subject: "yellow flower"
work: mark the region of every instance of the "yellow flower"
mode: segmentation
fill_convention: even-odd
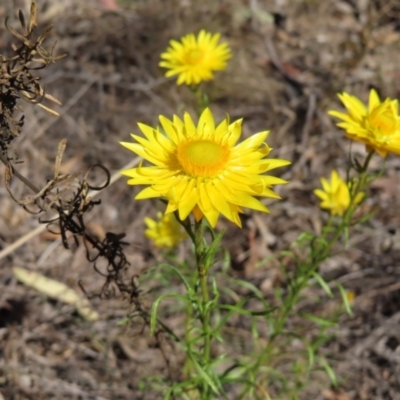
[[[246,207],[265,212],[270,211],[255,196],[281,198],[271,190],[273,185],[287,183],[283,179],[262,174],[275,168],[290,164],[288,161],[279,159],[264,159],[272,151],[264,141],[270,132],[266,131],[255,134],[238,145],[236,143],[241,135],[241,119],[229,124],[228,116],[216,127],[212,113],[207,107],[203,112],[196,127],[189,114],[185,112],[183,121],[175,115],[171,121],[160,115],[160,121],[165,134],[159,128],[155,129],[143,124],[138,124],[145,137],[131,135],[138,143],[120,143],[124,146],[155,165],[146,167],[141,166],[121,172],[131,178],[127,183],[133,185],[150,185],[137,195],[135,199],[142,199],[162,197],[168,201],[165,214],[178,210],[180,219],[184,220],[192,212],[198,222],[204,215],[214,228],[220,213],[240,227],[241,223],[238,213],[243,213],[242,207]]]
[[[148,228],[145,231],[145,236],[154,241],[155,246],[160,247],[172,248],[177,246],[181,240],[186,237],[186,233],[182,231],[182,227],[176,219],[173,213],[165,215],[158,211],[157,216],[158,221],[152,219],[147,217],[144,220]]]
[[[349,303],[354,303],[354,301],[356,297],[356,295],[354,291],[346,291],[346,297]]]
[[[322,201],[320,205],[320,208],[330,210],[331,214],[334,215],[342,216],[349,207],[350,206],[351,198],[348,184],[339,176],[338,172],[334,170],[331,174],[331,182],[329,183],[325,178],[321,178],[323,190],[319,189],[314,190],[315,195],[319,197]],[[362,199],[365,193],[358,193],[354,201],[354,204],[358,204]]]
[[[231,56],[231,52],[229,46],[225,43],[218,44],[220,37],[219,33],[213,35],[205,30],[201,30],[197,37],[192,33],[181,38],[181,42],[170,40],[170,46],[167,51],[161,54],[162,61],[158,65],[162,67],[167,68],[166,77],[178,75],[177,84],[197,85],[202,81],[207,81],[213,79],[213,71],[225,70],[227,61]]]
[[[344,121],[337,124],[340,127],[346,130],[346,136],[353,140],[365,143],[367,151],[370,152],[374,150],[384,158],[389,151],[400,155],[400,117],[398,114],[398,101],[387,98],[385,101],[381,102],[376,91],[374,89],[370,90],[368,109],[357,97],[344,93],[338,95],[340,99],[349,112],[345,113],[334,111],[329,111],[329,114],[338,118]]]

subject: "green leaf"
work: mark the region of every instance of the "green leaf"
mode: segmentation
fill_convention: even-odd
[[[276,255],[271,255],[261,260],[255,264],[255,267],[256,269],[263,266],[264,265],[268,262],[278,259]]]
[[[213,302],[217,302],[218,298],[219,298],[220,294],[217,282],[216,281],[215,277],[212,277],[212,293],[214,297],[214,298]]]
[[[181,299],[187,302],[189,301],[188,298],[182,295],[170,294],[164,294],[156,299],[152,305],[151,311],[150,328],[150,334],[152,335],[154,334],[157,320],[157,314],[158,308],[162,300],[166,298],[172,298]]]
[[[282,304],[283,302],[283,291],[281,287],[276,287],[274,290],[274,298],[278,300],[279,304]]]
[[[345,226],[344,229],[344,240],[346,245],[348,244],[350,235],[349,231],[349,227],[347,226]]]
[[[246,302],[250,299],[250,297],[246,297],[239,302],[235,305],[221,305],[220,304],[219,309],[227,310],[229,311],[221,320],[217,326],[215,330],[219,332],[221,328],[225,326],[230,317],[236,313],[241,314],[245,311],[247,312],[242,315],[250,315],[247,310],[243,310],[243,307]]]
[[[253,318],[251,324],[251,330],[253,339],[256,341],[259,339],[258,325],[257,322],[258,322],[257,319]]]
[[[132,317],[128,317],[124,318],[122,320],[118,321],[116,325],[119,326],[123,326],[129,323],[132,319]]]
[[[224,229],[223,231],[219,233],[210,245],[206,249],[206,251],[204,255],[204,261],[206,266],[206,270],[208,270],[211,266],[214,259],[215,255],[220,249],[220,244],[225,232]]]
[[[306,241],[308,242],[313,240],[315,237],[315,235],[309,232],[302,232],[295,241],[294,243],[298,242],[299,243]]]
[[[352,222],[352,226],[359,224],[361,224],[371,219],[377,212],[377,210],[374,210],[361,217],[353,223]]]
[[[318,317],[308,313],[300,313],[301,316],[321,326],[329,327],[336,326],[337,326],[337,323],[324,318]]]
[[[327,249],[329,245],[329,243],[322,237],[315,237],[315,238],[312,242],[312,248],[313,250],[317,250],[321,252]]]
[[[189,284],[189,283],[180,271],[179,269],[169,264],[167,264],[163,263],[158,266],[161,268],[165,268],[172,269],[179,277],[185,286],[185,287],[188,292],[192,292],[192,290]]]
[[[315,360],[315,352],[313,346],[312,346],[308,344],[306,345],[308,356],[308,370],[311,370],[312,366],[313,367]]]
[[[352,311],[351,308],[347,295],[346,291],[342,285],[338,282],[336,282],[336,284],[340,292],[343,302],[345,309],[348,315],[352,315]]]
[[[271,308],[270,310],[266,311],[258,311],[260,310],[254,311],[241,308],[236,305],[220,305],[219,308],[221,309],[228,310],[234,312],[231,314],[236,313],[240,315],[251,316],[265,316],[269,314],[275,310],[277,308]]]
[[[217,387],[213,381],[211,377],[193,356],[191,352],[189,352],[189,356],[194,365],[204,382],[205,382],[211,387],[214,392],[214,393],[219,394],[219,391]]]
[[[284,256],[290,258],[294,260],[298,260],[298,258],[293,252],[285,250],[284,250],[280,252],[281,256]]]
[[[227,249],[223,249],[223,253],[224,255],[222,259],[222,271],[226,274],[228,271],[230,267],[231,263],[231,259],[229,251]]]
[[[234,283],[247,289],[251,291],[254,295],[263,305],[265,310],[271,310],[270,306],[265,299],[264,296],[260,290],[255,286],[249,282],[243,280],[237,279],[230,279],[230,282]]]
[[[327,294],[329,297],[333,297],[333,294],[327,283],[325,281],[317,272],[313,272],[312,275],[317,281],[323,289]]]
[[[168,400],[172,398],[172,396],[174,396],[173,398],[178,395],[182,396],[182,400],[183,399],[191,400],[191,397],[186,395],[185,391],[195,390],[196,385],[195,384],[192,380],[188,380],[180,383],[176,383],[169,387],[169,389],[165,395],[163,399],[164,400]]]
[[[318,357],[318,362],[325,370],[331,381],[332,385],[336,387],[338,385],[337,380],[336,374],[332,368],[325,359],[319,358]]]

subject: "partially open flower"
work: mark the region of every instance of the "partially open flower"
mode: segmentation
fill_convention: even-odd
[[[208,81],[214,78],[213,71],[225,70],[227,61],[231,56],[231,52],[229,46],[225,43],[219,43],[220,33],[214,34],[201,30],[197,37],[192,33],[181,38],[181,42],[170,40],[170,46],[167,51],[161,54],[162,61],[158,65],[168,69],[166,73],[167,77],[178,75],[177,84],[197,85],[202,81]]]
[[[281,198],[271,190],[274,185],[286,183],[283,179],[263,174],[273,169],[290,164],[287,160],[266,158],[271,150],[265,142],[269,132],[265,131],[253,135],[238,145],[237,142],[241,135],[241,120],[229,123],[228,116],[216,127],[211,111],[207,108],[203,112],[196,127],[188,112],[184,114],[183,120],[176,116],[172,120],[159,116],[163,131],[139,123],[139,127],[146,137],[132,135],[136,143],[120,143],[124,146],[142,157],[154,165],[129,169],[121,172],[129,177],[128,184],[135,185],[149,185],[137,195],[135,199],[164,198],[168,201],[166,214],[178,211],[181,221],[185,220],[192,212],[198,222],[204,215],[214,228],[220,214],[241,227],[239,215],[245,207],[265,212],[270,210],[255,197]]]
[[[183,228],[180,223],[176,219],[173,213],[165,215],[158,211],[157,216],[157,221],[147,217],[144,220],[147,227],[145,231],[145,235],[154,242],[155,246],[159,247],[172,248],[177,246],[187,235],[183,230]]]
[[[329,114],[338,118],[344,121],[336,124],[346,131],[346,136],[353,140],[365,143],[367,151],[375,151],[383,157],[385,157],[389,151],[400,155],[400,117],[398,114],[398,101],[387,98],[385,101],[381,102],[378,95],[373,88],[370,92],[368,108],[356,97],[345,93],[338,95],[340,99],[349,112],[345,113],[334,111],[329,111]]]
[[[329,210],[332,215],[342,216],[349,207],[351,202],[350,190],[348,184],[339,176],[338,172],[334,170],[331,175],[331,180],[329,183],[325,178],[321,178],[323,190],[319,189],[314,190],[315,195],[319,197],[321,201],[320,208]],[[354,204],[358,204],[362,199],[365,193],[358,193],[354,201]]]

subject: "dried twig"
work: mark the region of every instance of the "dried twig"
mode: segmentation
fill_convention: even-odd
[[[48,220],[38,220],[50,229],[57,227],[63,246],[69,248],[69,239],[72,238],[77,246],[81,242],[85,247],[87,260],[93,263],[95,270],[107,278],[102,293],[109,294],[110,285],[115,284],[122,293],[126,293],[132,298],[137,297],[138,292],[133,280],[127,285],[122,275],[129,265],[122,247],[128,243],[123,242],[124,233],[107,232],[103,240],[93,237],[88,231],[85,224],[85,215],[100,204],[100,200],[93,200],[91,193],[100,191],[109,185],[111,176],[107,168],[100,164],[92,165],[81,178],[80,173],[72,174],[61,174],[61,161],[66,147],[66,141],[62,140],[59,145],[55,162],[54,177],[40,188],[18,172],[14,164],[15,158],[11,143],[20,134],[24,119],[23,115],[18,119],[14,119],[14,113],[18,108],[19,99],[40,105],[44,98],[60,105],[58,100],[47,94],[40,84],[40,77],[34,75],[34,70],[44,68],[50,63],[56,62],[64,56],[53,56],[54,45],[49,51],[43,45],[53,26],[48,27],[35,38],[36,20],[36,5],[33,1],[28,23],[20,10],[19,15],[22,33],[5,23],[7,28],[20,45],[12,45],[14,55],[10,57],[0,56],[0,160],[5,166],[5,187],[13,200],[30,212],[28,206],[36,206],[35,213],[42,213],[51,209],[57,213]],[[11,191],[10,183],[14,176],[32,190],[34,194],[18,200]],[[90,183],[90,178],[95,170],[105,174],[104,184],[98,186]],[[106,271],[100,271],[96,264],[100,258],[106,261]],[[47,110],[56,113],[45,105],[41,107]]]
[[[11,254],[16,250],[28,242],[33,238],[41,234],[46,229],[46,225],[41,224],[36,228],[18,239],[0,251],[0,260]],[[138,165],[141,159],[138,157],[132,160],[128,163],[122,168],[123,170],[135,167],[137,165]],[[110,182],[110,186],[121,178],[122,176],[118,170],[116,173],[111,176]],[[89,196],[93,198],[98,196],[97,195],[101,192],[89,191]],[[14,171],[14,176],[21,180],[20,174],[16,171]],[[56,214],[49,218],[52,219],[56,217]]]

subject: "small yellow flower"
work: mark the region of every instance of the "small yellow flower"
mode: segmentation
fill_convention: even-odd
[[[202,81],[208,81],[213,79],[213,71],[225,70],[227,61],[231,56],[231,52],[229,46],[225,43],[218,43],[220,38],[220,33],[214,34],[201,30],[197,37],[192,33],[181,38],[181,42],[170,40],[170,46],[167,51],[161,54],[162,61],[158,65],[162,67],[167,68],[166,77],[178,75],[177,84],[197,85]]]
[[[150,162],[152,166],[132,168],[121,173],[129,177],[128,184],[135,185],[149,185],[137,195],[135,199],[165,198],[168,202],[165,214],[171,213],[177,210],[182,221],[192,212],[198,222],[204,215],[214,228],[220,214],[241,227],[239,215],[245,207],[265,212],[270,210],[254,196],[281,198],[270,189],[276,184],[287,183],[283,179],[263,174],[273,169],[290,164],[290,162],[280,159],[266,159],[271,150],[264,142],[270,132],[266,131],[255,134],[239,144],[236,144],[241,135],[241,119],[230,124],[227,116],[217,127],[210,109],[206,108],[200,117],[197,127],[187,112],[182,120],[175,115],[171,121],[160,115],[160,122],[164,132],[143,124],[138,124],[145,137],[131,135],[137,143],[120,143],[124,146]]]
[[[334,215],[343,216],[343,215],[350,205],[351,200],[349,188],[348,184],[339,176],[338,172],[334,170],[331,175],[331,182],[329,183],[325,178],[321,178],[323,190],[319,189],[314,190],[315,195],[319,197],[322,201],[320,205],[320,208],[330,210],[331,214]],[[364,195],[363,193],[359,193],[355,199],[354,204],[358,204],[362,199]]]
[[[368,109],[357,97],[344,93],[338,95],[340,99],[349,112],[345,113],[334,111],[329,111],[329,114],[338,118],[344,121],[337,124],[340,127],[346,130],[346,136],[353,140],[365,143],[368,152],[375,151],[384,158],[389,151],[400,155],[400,117],[398,114],[398,101],[387,98],[385,101],[381,102],[376,91],[374,89],[370,90]]]
[[[346,291],[346,297],[349,303],[353,303],[356,297],[356,295],[354,291]]]
[[[152,239],[156,247],[161,247],[172,248],[177,246],[180,242],[183,239],[187,236],[182,227],[176,219],[173,213],[165,215],[158,211],[157,216],[158,221],[152,219],[147,217],[144,220],[146,225],[148,229],[145,230],[145,234],[147,238]]]

